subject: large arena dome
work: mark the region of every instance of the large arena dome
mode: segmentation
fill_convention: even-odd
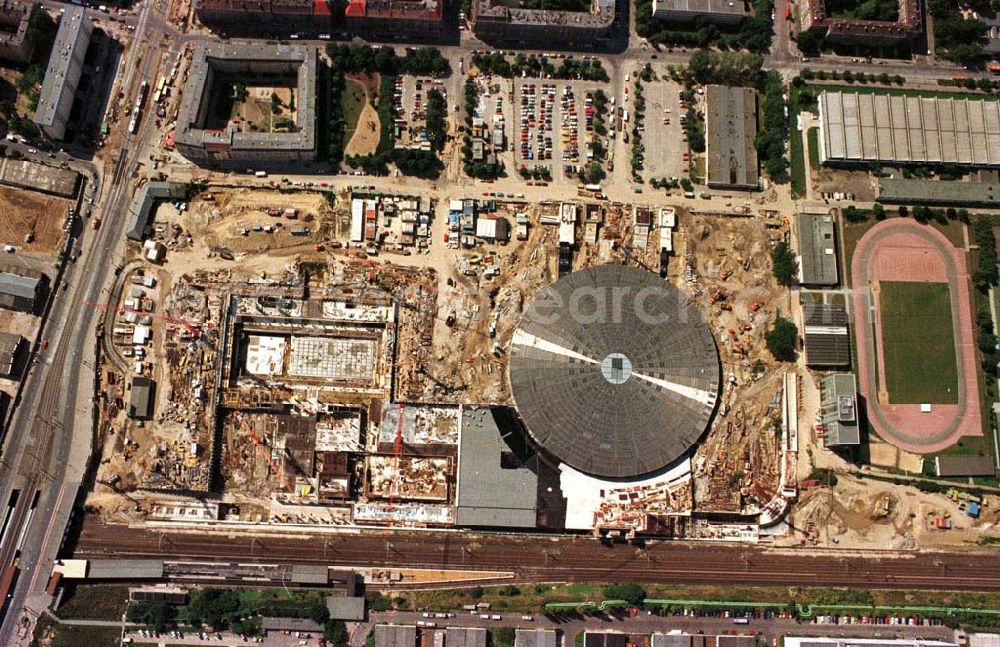
[[[704,432],[717,403],[721,368],[713,336],[697,308],[675,287],[651,272],[620,265],[602,265],[575,272],[541,290],[527,307],[512,340],[509,368],[510,387],[517,409],[532,438],[552,457],[593,476],[622,479],[658,471],[688,451]]]

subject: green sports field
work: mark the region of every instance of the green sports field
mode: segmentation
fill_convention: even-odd
[[[882,325],[882,354],[885,365],[885,379],[890,403],[910,403],[957,404],[957,371],[955,342],[948,284],[941,283],[893,282],[880,282],[879,306]]]

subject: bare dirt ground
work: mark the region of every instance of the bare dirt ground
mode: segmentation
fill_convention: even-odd
[[[62,227],[66,208],[72,204],[67,200],[30,191],[0,186],[0,243],[13,245],[30,254],[37,255],[54,255],[62,243],[64,234]],[[33,233],[34,239],[30,244],[25,242],[26,234]]]
[[[256,130],[264,132],[273,132],[275,122],[282,117],[287,117],[295,121],[297,112],[289,107],[294,99],[294,94],[292,88],[259,86],[248,88],[247,100],[234,105],[231,118],[245,122],[250,130]],[[276,113],[271,110],[271,97],[272,93],[278,96],[280,103]]]
[[[369,77],[362,76],[350,77],[345,91],[350,92],[359,85],[364,89],[364,104],[353,132],[348,132],[350,139],[345,148],[345,155],[364,155],[374,153],[378,145],[380,137],[380,123],[377,111],[371,104],[377,95],[379,80],[377,74]]]
[[[855,201],[872,201],[876,199],[877,191],[877,182],[865,172],[849,171],[824,167],[812,172],[812,184],[818,198],[820,192],[846,192],[855,194]]]

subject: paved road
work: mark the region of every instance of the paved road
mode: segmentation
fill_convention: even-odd
[[[855,586],[869,588],[905,588],[1000,591],[1000,560],[975,553],[907,553],[884,551],[832,553],[789,549],[783,550],[702,542],[650,542],[645,549],[630,545],[605,546],[595,539],[579,537],[412,531],[371,531],[297,537],[251,535],[241,528],[216,533],[162,533],[143,529],[101,524],[88,518],[72,551],[74,557],[99,558],[121,557],[210,558],[221,561],[322,562],[342,566],[392,566],[514,572],[518,581],[634,581],[654,583],[743,583],[806,586]]]
[[[50,344],[25,379],[24,398],[16,410],[4,440],[3,458],[6,468],[0,477],[0,500],[7,501],[13,489],[21,489],[26,495],[19,498],[8,534],[12,539],[24,531],[23,549],[18,555],[14,540],[7,540],[0,549],[0,564],[17,563],[21,571],[0,629],[0,645],[13,645],[27,641],[38,614],[52,601],[44,591],[52,564],[60,548],[92,450],[95,336],[98,313],[84,303],[100,302],[113,268],[121,257],[127,217],[127,204],[131,197],[130,181],[147,140],[155,134],[147,117],[138,135],[129,139],[121,151],[114,173],[105,187],[101,169],[95,169],[100,191],[93,217],[101,216],[104,224],[94,233],[88,225],[81,231],[85,241],[81,258],[66,271],[64,285],[53,286],[56,291],[44,333]],[[141,79],[148,80],[157,59],[142,46],[133,48],[122,62],[121,88],[132,98]],[[145,32],[152,5],[145,6],[138,17],[137,43],[155,42],[159,39]],[[40,492],[34,514],[30,509],[34,491]]]

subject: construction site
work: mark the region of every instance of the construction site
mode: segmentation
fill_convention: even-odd
[[[751,219],[614,203],[582,194],[580,202],[541,202],[487,196],[439,202],[421,195],[382,195],[365,186],[339,194],[308,187],[294,193],[208,185],[188,200],[159,205],[146,241],[121,271],[102,323],[105,366],[101,400],[104,453],[92,502],[109,515],[160,523],[184,522],[556,528],[626,535],[756,538],[756,520],[785,510],[777,502],[795,477],[788,402],[796,386],[764,349],[763,334],[783,296],[770,274],[770,248],[788,228],[777,214]],[[648,337],[639,320],[624,319],[604,343],[582,327],[576,353],[589,348],[604,396],[588,395],[542,366],[560,366],[564,352],[557,328],[529,326],[531,303],[561,288],[588,284],[656,289],[665,313],[683,312],[692,329],[669,326],[660,333],[677,340],[655,347],[662,357],[633,344]],[[524,386],[542,378],[549,397],[630,403],[637,431],[643,420],[677,428],[677,436],[655,453],[650,446],[609,463],[596,426],[592,451],[570,439],[562,445],[544,420],[562,405],[532,400]]]

